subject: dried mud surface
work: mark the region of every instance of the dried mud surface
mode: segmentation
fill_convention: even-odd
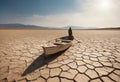
[[[67,35],[67,30],[6,30],[2,29],[1,31],[0,29],[0,82],[15,82],[13,81],[20,82],[120,82],[120,30],[73,30],[73,32],[75,39],[73,42],[73,44],[69,49],[64,52],[55,55],[48,58],[44,58],[43,55],[43,51],[42,46],[48,42],[46,41],[49,41],[59,37]]]

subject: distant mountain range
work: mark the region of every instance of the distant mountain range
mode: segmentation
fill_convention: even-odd
[[[71,27],[73,29],[87,29],[85,27],[75,26],[71,26],[61,27],[57,28],[59,27],[47,27],[34,25],[29,25],[19,24],[15,23],[17,24],[0,24],[0,28],[7,28],[5,29],[16,28],[16,29],[19,28],[17,29],[22,28],[22,29],[25,28],[26,29],[27,28],[40,29],[69,29],[69,27]]]
[[[48,27],[39,26],[35,25],[30,25],[18,24],[0,24],[0,28],[37,28],[41,29],[39,28],[43,29],[47,29]]]
[[[97,30],[109,30],[120,29],[120,27],[110,27],[102,28],[88,27],[75,26],[68,26],[59,28],[55,27],[57,28],[53,27],[47,27],[34,25],[30,25],[20,24],[14,23],[16,24],[0,24],[0,28],[1,28],[5,29],[3,28],[10,29],[28,29],[26,28],[31,29],[69,29],[69,27],[71,27],[73,29],[84,29]]]

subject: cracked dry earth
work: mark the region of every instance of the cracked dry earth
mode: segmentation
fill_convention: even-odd
[[[73,41],[73,45],[66,51],[47,58],[43,58],[43,51],[42,46],[47,43],[47,41],[54,39],[61,36],[67,35],[67,30],[0,30],[0,82],[15,82],[13,81],[20,82],[120,82],[120,31],[118,30],[73,30],[74,35],[76,39],[80,41],[81,42],[79,42],[75,40]]]

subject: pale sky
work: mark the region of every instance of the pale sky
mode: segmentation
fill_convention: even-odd
[[[74,26],[91,27],[115,27],[120,26],[120,0],[0,0],[0,24],[13,23],[18,23],[25,24],[36,25],[52,27],[62,27],[70,25]]]

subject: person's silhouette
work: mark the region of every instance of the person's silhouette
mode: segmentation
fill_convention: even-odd
[[[72,36],[72,31],[71,26],[68,31],[69,37]]]
[[[71,26],[68,31],[68,36],[70,40],[73,40],[75,38],[73,36]]]

